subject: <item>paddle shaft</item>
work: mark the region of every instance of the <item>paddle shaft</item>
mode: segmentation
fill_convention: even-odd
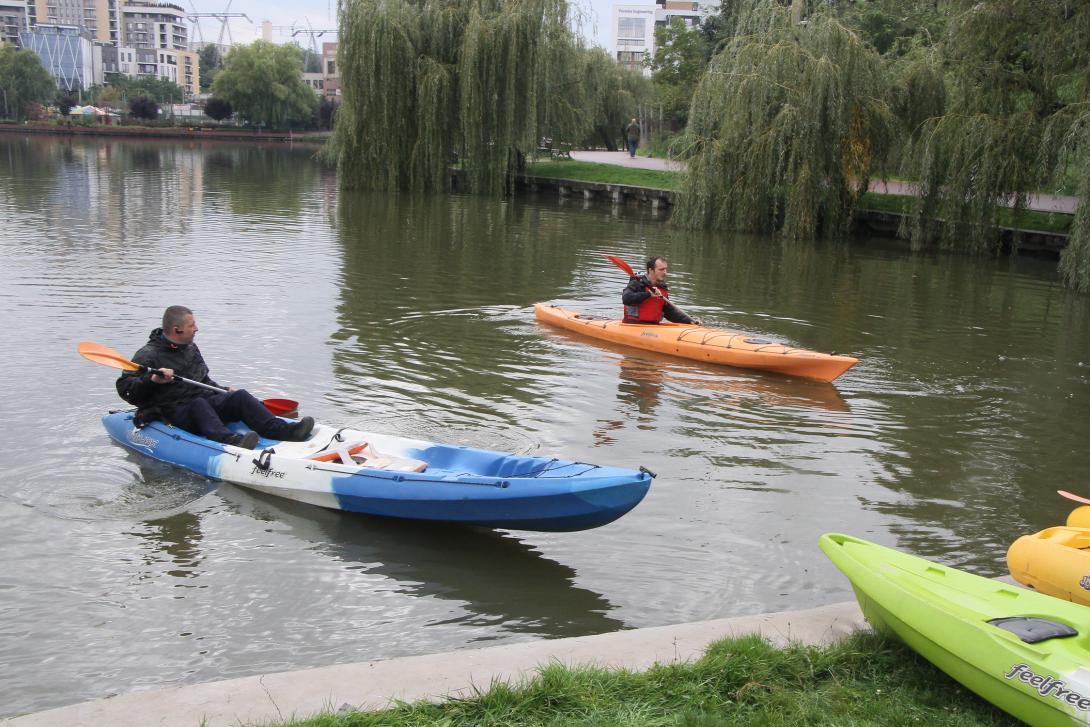
[[[220,393],[229,393],[228,389],[225,389],[175,375],[173,375],[172,378],[188,384],[193,385],[208,390]],[[154,369],[144,366],[140,366],[140,370],[143,372],[149,372],[162,374],[160,369]]]
[[[99,364],[131,372],[150,372],[162,374],[160,369],[154,369],[145,365],[135,363],[114,350],[101,344],[89,341],[82,341],[77,344],[77,352],[86,359]],[[262,402],[272,413],[279,416],[294,412],[298,409],[299,403],[289,399],[267,399]],[[177,379],[185,383],[219,393],[230,393],[230,390],[213,386],[172,374],[172,379]]]

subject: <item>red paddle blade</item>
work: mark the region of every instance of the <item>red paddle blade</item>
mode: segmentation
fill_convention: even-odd
[[[278,416],[286,416],[297,412],[299,403],[293,400],[277,398],[266,399],[262,402],[271,413]]]
[[[622,259],[616,256],[609,255],[606,256],[609,261],[625,272],[631,277],[636,277],[636,274],[630,265]]]
[[[86,341],[82,341],[77,344],[77,352],[86,359],[99,364],[129,371],[138,371],[141,367],[112,349],[98,343]]]
[[[1067,499],[1083,504],[1090,505],[1090,499],[1079,496],[1064,490],[1057,490],[1058,494]]]

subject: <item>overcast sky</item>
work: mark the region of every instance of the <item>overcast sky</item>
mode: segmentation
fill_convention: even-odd
[[[291,28],[311,28],[317,31],[336,28],[336,0],[174,0],[187,11],[202,13],[245,13],[253,24],[242,18],[230,18],[230,34],[235,42],[249,42],[261,36],[261,22],[268,19],[274,27],[273,42],[292,42]],[[611,16],[613,0],[570,0],[577,8],[581,8],[586,16],[583,33],[591,44],[608,48],[610,41],[609,23]],[[215,18],[202,18],[201,23],[201,36],[206,43],[218,41],[221,31],[221,23]],[[304,47],[310,44],[310,35],[295,35],[295,41]],[[321,43],[335,40],[335,36],[326,35],[318,38],[319,48]],[[201,40],[194,32],[194,40]],[[652,0],[647,0],[647,5],[653,5]]]

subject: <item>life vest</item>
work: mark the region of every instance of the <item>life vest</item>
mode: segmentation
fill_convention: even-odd
[[[662,320],[665,303],[664,299],[652,295],[637,305],[624,305],[624,313],[622,322],[629,323],[658,323]],[[665,287],[658,287],[660,294],[668,299],[669,292]]]

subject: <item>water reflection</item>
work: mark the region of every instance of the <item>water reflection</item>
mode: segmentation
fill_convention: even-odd
[[[486,431],[482,445],[509,451],[507,430],[525,420],[544,394],[540,342],[526,326],[526,300],[544,296],[571,273],[572,259],[560,253],[565,244],[544,218],[550,212],[515,204],[467,197],[393,197],[348,192],[339,205],[339,242],[343,249],[339,342],[332,357],[340,391],[337,401],[370,418],[388,416],[392,427],[408,427],[419,436],[444,432],[452,426]]]
[[[433,597],[465,603],[466,612],[446,623],[491,624],[511,632],[560,637],[601,633],[625,628],[623,622],[609,615],[612,605],[603,595],[576,585],[576,572],[508,534],[482,529],[444,526],[364,516],[312,507],[224,484],[218,491],[234,511],[260,521],[287,524],[290,535],[313,545],[316,552],[373,574],[380,574],[398,582],[397,592],[419,598]]]
[[[200,576],[199,567],[204,559],[201,552],[202,544],[202,530],[199,516],[193,512],[186,511],[163,518],[145,521],[142,528],[133,532],[136,536],[146,539],[151,547],[142,549],[146,559],[153,553],[163,553],[175,567],[165,571],[167,575],[177,578],[194,578]],[[152,564],[148,559],[147,564]]]
[[[607,341],[591,340],[569,331],[539,324],[539,334],[576,347],[586,347],[585,356],[594,357],[593,348],[602,350],[601,358],[617,361],[619,370],[618,399],[635,406],[640,414],[652,414],[665,387],[701,396],[714,395],[725,399],[755,399],[768,406],[811,408],[846,414],[851,409],[834,384],[810,381],[768,373],[687,361],[652,351],[639,351]]]
[[[292,147],[251,145],[226,146],[211,143],[202,153],[203,193],[225,202],[231,214],[249,217],[296,218],[303,209],[304,200],[312,194],[317,178],[330,172],[315,163],[302,163],[315,152],[315,147],[305,145]]]

